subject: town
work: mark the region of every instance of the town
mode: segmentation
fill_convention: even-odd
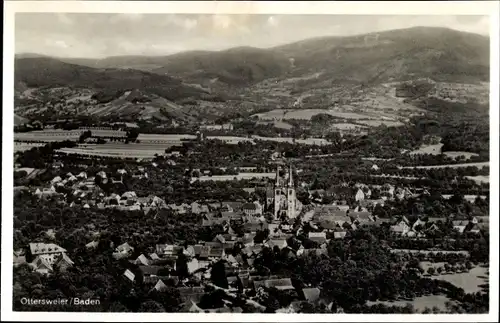
[[[424,19],[420,27],[407,17],[364,16],[310,15],[243,15],[84,14],[39,12],[16,14],[16,52],[14,60],[13,151],[7,153],[13,160],[13,191],[12,270],[9,257],[4,262],[13,273],[12,310],[16,312],[173,313],[422,314],[490,314],[490,269],[496,274],[490,250],[490,214],[498,202],[490,188],[490,165],[494,148],[490,138],[490,36],[449,28],[464,22],[452,15],[438,27]]]
[[[36,163],[37,159],[24,156],[39,150],[42,165],[49,157],[51,166],[43,170],[18,166],[16,179],[14,257],[15,273],[19,279],[13,288],[22,294],[35,287],[26,285],[28,277],[48,280],[67,296],[91,295],[101,300],[94,311],[109,310],[216,312],[326,312],[429,312],[464,311],[462,302],[470,302],[466,295],[479,303],[487,295],[475,285],[469,293],[445,279],[477,272],[487,277],[489,222],[489,196],[483,186],[463,177],[448,190],[444,184],[449,176],[434,181],[435,187],[426,186],[425,178],[441,169],[407,169],[423,178],[384,175],[394,168],[392,159],[342,156],[329,144],[320,146],[259,140],[253,143],[236,143],[207,138],[201,131],[191,139],[170,144],[164,153],[152,158],[129,160],[106,156],[63,154],[54,141],[17,153],[19,163]],[[329,287],[328,269],[337,272],[349,283],[362,270],[388,274],[382,266],[390,266],[391,274],[413,285],[393,286],[380,278],[362,275],[364,280],[375,279],[376,290],[369,289],[355,298],[339,298],[338,291]],[[417,297],[433,297],[439,302],[418,309],[390,304],[401,298],[411,300]],[[347,162],[356,167],[349,172],[337,170]],[[99,139],[99,131],[86,128],[78,131],[81,135],[93,130],[93,137]],[[317,178],[325,170],[334,174],[333,178]],[[67,138],[82,138],[70,131]],[[365,263],[369,259],[378,259],[374,264]],[[295,151],[305,151],[300,157]],[[244,152],[238,160],[233,157]],[[138,298],[147,300],[137,304]]]

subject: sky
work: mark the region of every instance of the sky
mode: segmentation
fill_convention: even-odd
[[[349,15],[273,15],[265,14],[245,15],[169,14],[112,14],[90,13],[17,13],[15,17],[15,53],[34,53],[60,57],[102,58],[109,56],[132,55],[166,55],[189,50],[220,50],[240,46],[248,46],[266,48],[314,37],[331,36],[343,36],[418,26],[437,26],[486,35],[490,35],[488,16],[387,16],[373,15],[369,16]]]

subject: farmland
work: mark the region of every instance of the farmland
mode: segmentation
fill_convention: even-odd
[[[430,295],[426,296],[417,297],[411,301],[402,300],[392,301],[394,302],[388,301],[375,301],[377,302],[368,301],[367,305],[383,304],[389,306],[398,306],[403,307],[409,304],[413,305],[416,311],[420,312],[424,311],[426,307],[431,309],[435,306],[441,310],[446,310],[446,302],[450,301],[446,296],[442,295]]]
[[[488,268],[480,266],[472,268],[469,272],[448,274],[433,275],[432,278],[447,281],[451,283],[456,286],[464,289],[465,293],[474,293],[482,291],[482,285],[488,282]],[[445,262],[439,263],[421,262],[422,267],[426,272],[429,267],[437,268],[444,266]]]
[[[489,167],[489,162],[478,162],[474,163],[469,163],[451,164],[441,165],[421,166],[415,166],[401,167],[404,168],[409,168],[426,169],[430,169],[445,168],[450,167],[448,168],[453,168],[474,167],[479,167],[477,168]]]
[[[285,120],[289,119],[306,120],[310,120],[314,116],[318,114],[328,114],[332,116],[336,117],[340,119],[352,119],[356,120],[361,119],[377,119],[374,117],[366,114],[362,114],[350,112],[342,112],[334,110],[320,109],[300,109],[296,110],[292,109],[277,109],[266,112],[254,115],[255,116],[262,120]]]
[[[453,158],[454,158],[463,156],[465,159],[469,159],[474,156],[479,156],[478,154],[474,153],[458,151],[448,151],[442,153],[448,157]]]
[[[422,146],[418,149],[410,152],[409,154],[411,155],[428,154],[437,155],[441,154],[441,152],[443,144],[441,143],[437,144],[431,145],[426,145]]]
[[[479,176],[466,176],[466,178],[467,178],[474,181],[479,184],[482,183],[489,183],[490,181],[489,176],[477,175]]]
[[[244,180],[252,179],[271,178],[275,178],[276,174],[272,172],[266,173],[243,173],[243,172],[236,175],[225,175],[207,176],[193,177],[191,178],[191,182],[200,181],[231,181],[235,179],[240,180],[246,179]]]

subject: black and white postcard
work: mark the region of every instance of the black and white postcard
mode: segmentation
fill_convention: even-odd
[[[263,2],[5,1],[4,56],[2,230],[2,319],[31,321],[87,320],[110,321],[254,321],[277,322],[366,321],[498,321],[498,117],[498,61],[499,3],[475,1],[453,2]]]

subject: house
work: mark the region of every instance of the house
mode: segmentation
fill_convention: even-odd
[[[55,184],[61,182],[62,180],[63,179],[59,176],[57,176],[53,178],[51,182],[51,184]]]
[[[42,274],[50,274],[56,266],[62,273],[69,267],[73,266],[74,262],[67,256],[65,252],[53,254],[38,254],[30,265],[32,269]]]
[[[178,287],[177,290],[179,291],[180,297],[182,302],[187,302],[191,301],[197,303],[201,300],[201,297],[205,294],[204,289],[204,287]]]
[[[86,172],[80,172],[76,177],[79,179],[87,179],[87,175]]]
[[[271,239],[266,242],[266,245],[272,249],[276,246],[280,249],[287,247],[287,243],[285,239]]]
[[[468,230],[468,232],[476,234],[479,234],[481,230],[479,226],[477,225],[479,224],[472,224]]]
[[[320,244],[326,242],[326,233],[324,232],[309,232],[308,237],[311,240]]]
[[[474,216],[471,221],[473,224],[484,223],[489,223],[489,216]]]
[[[365,208],[374,207],[378,205],[383,206],[385,205],[385,201],[382,199],[366,199],[364,200],[359,202],[359,204],[360,206]]]
[[[149,206],[153,208],[167,208],[167,206],[166,202],[162,199],[156,196],[154,196]]]
[[[98,247],[99,243],[100,242],[95,240],[93,241],[92,241],[86,244],[85,247],[88,249],[96,249]]]
[[[54,243],[30,243],[29,245],[29,249],[32,256],[43,255],[48,255],[52,262],[55,262],[56,258],[63,253],[65,253],[67,250]]]
[[[267,228],[267,223],[263,222],[248,222],[243,224],[243,228],[244,232],[251,233],[256,233],[256,232],[264,229]]]
[[[371,168],[372,170],[376,171],[380,170],[379,169],[378,165],[374,164],[373,164]]]
[[[181,246],[165,244],[157,244],[156,247],[156,254],[160,257],[170,257],[177,256],[177,254],[184,248]]]
[[[225,255],[225,251],[223,247],[218,247],[212,246],[214,247],[210,247],[208,253],[208,258],[211,260],[218,260],[224,257]]]
[[[225,211],[232,212],[236,212],[241,211],[243,204],[244,203],[238,202],[234,202],[228,201],[230,202],[222,202],[221,205],[221,209],[220,207],[221,212]]]
[[[426,222],[421,220],[422,219],[418,219],[413,223],[412,228],[412,230],[416,231],[420,231],[416,229],[420,228],[425,228],[426,226]]]
[[[39,255],[32,261],[34,262],[30,263],[30,267],[35,271],[42,274],[50,274],[53,270],[52,262],[50,258],[49,258],[45,255]]]
[[[164,266],[154,265],[150,265],[148,266],[139,266],[139,270],[142,272],[143,276],[143,277],[154,276],[158,276],[158,272],[162,269],[168,268]]]
[[[337,239],[344,239],[346,235],[346,232],[344,231],[337,231],[332,234],[334,234],[334,238]]]
[[[255,233],[245,233],[242,237],[237,240],[242,243],[245,246],[253,246],[254,244],[254,239],[256,235]]]
[[[302,291],[305,300],[311,303],[313,303],[319,300],[320,296],[320,289],[318,288],[303,288]]]
[[[209,213],[209,209],[208,205],[203,205],[197,202],[193,202],[191,205],[191,211],[194,215],[195,214]]]
[[[260,288],[275,288],[279,290],[293,290],[294,288],[293,286],[290,278],[283,278],[279,279],[273,279],[254,281],[253,283],[254,285],[254,289],[257,290]]]
[[[402,220],[401,220],[396,223],[396,224],[391,226],[390,229],[393,232],[399,235],[404,235],[408,232],[409,232],[411,228],[406,221]]]
[[[243,213],[248,216],[254,216],[258,214],[261,214],[261,212],[259,212],[258,207],[256,204],[252,203],[244,203],[242,207]]]
[[[154,289],[159,292],[165,291],[167,289],[167,285],[160,279],[159,279],[153,288]]]
[[[66,271],[67,269],[68,268],[74,265],[74,262],[68,257],[66,253],[62,253],[59,257],[59,258],[55,265],[56,265],[57,268],[62,272]]]
[[[26,260],[25,251],[22,249],[18,250],[13,252],[13,261],[14,267],[16,267],[18,266],[26,263]]]
[[[126,269],[124,273],[124,276],[129,280],[132,282],[135,280],[135,274],[130,271],[129,269]]]
[[[118,246],[113,254],[113,256],[115,259],[119,259],[124,258],[130,256],[133,251],[134,251],[134,248],[130,246],[126,241],[124,244]]]
[[[134,262],[134,264],[138,265],[142,265],[146,266],[150,265],[150,261],[148,260],[144,254],[141,254]]]
[[[453,229],[460,233],[464,233],[465,230],[469,224],[469,222],[467,221],[459,220],[457,221],[452,221]]]
[[[365,196],[365,195],[362,189],[360,188],[355,195],[355,201],[360,201],[364,200]]]
[[[134,201],[138,198],[137,197],[136,193],[132,191],[129,191],[122,194],[121,199],[130,200]]]
[[[351,222],[359,225],[368,223],[369,222],[374,222],[374,219],[371,213],[370,212],[362,211],[360,212],[353,212],[349,213],[349,217],[351,220]]]
[[[433,223],[437,223],[435,224],[442,223],[446,223],[446,218],[444,217],[429,217],[428,220],[428,222]]]

